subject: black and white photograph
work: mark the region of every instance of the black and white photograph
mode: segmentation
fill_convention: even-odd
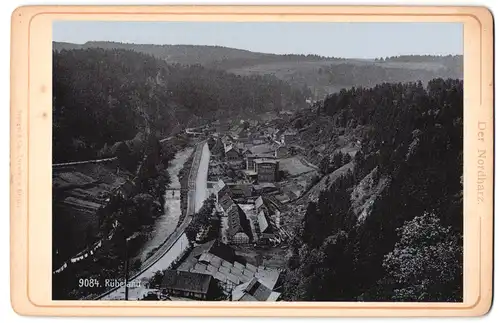
[[[463,24],[448,22],[203,22],[59,20],[52,25],[52,300],[64,300],[330,302],[463,302],[463,243],[464,239],[463,192]]]

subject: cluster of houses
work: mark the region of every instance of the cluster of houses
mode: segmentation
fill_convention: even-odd
[[[252,244],[267,245],[275,243],[279,238],[279,229],[276,220],[280,212],[278,207],[271,202],[261,196],[254,196],[247,199],[242,199],[240,194],[235,191],[233,186],[228,185],[221,180],[213,184],[210,190],[215,197],[216,201],[216,209],[222,216],[224,225],[222,232],[222,241],[226,243],[235,245],[246,244]]]
[[[277,182],[280,180],[279,169],[279,159],[288,157],[291,153],[286,142],[293,142],[294,133],[283,132],[281,141],[266,139],[258,137],[252,144],[247,144],[235,139],[229,135],[213,138],[213,145],[210,152],[233,169],[241,170],[245,175],[248,181],[262,183],[271,182]]]
[[[217,132],[211,135],[209,142],[211,157],[207,187],[210,195],[214,196],[216,210],[221,216],[221,230],[219,238],[197,246],[186,256],[177,268],[167,271],[159,288],[166,299],[179,300],[214,300],[247,301],[278,301],[280,297],[281,281],[281,270],[251,263],[246,258],[237,255],[234,248],[240,248],[246,246],[275,246],[280,243],[283,230],[279,227],[280,209],[280,196],[298,195],[298,188],[289,194],[278,187],[281,180],[280,163],[294,155],[293,144],[296,138],[296,132],[291,130],[279,131],[271,127],[258,129],[257,124],[247,121],[233,126],[216,124]]]
[[[272,127],[257,127],[250,123],[240,123],[221,135],[213,135],[210,140],[211,160],[209,171],[209,193],[216,196],[216,204],[218,212],[223,215],[222,241],[229,244],[269,244],[274,245],[280,241],[279,224],[276,220],[279,216],[279,205],[283,202],[288,202],[287,195],[280,194],[279,183],[282,179],[280,168],[280,160],[290,157],[292,153],[289,148],[296,139],[297,132],[290,130],[284,130],[280,131]]]
[[[212,240],[193,249],[179,267],[174,270],[167,270],[159,288],[163,295],[171,299],[180,299],[209,300],[222,299],[234,301],[275,301],[280,299],[280,270],[263,266],[257,266],[236,255],[235,251],[229,246],[216,240]]]

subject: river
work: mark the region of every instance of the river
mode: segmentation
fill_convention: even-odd
[[[146,259],[147,255],[154,249],[158,247],[170,236],[177,226],[181,214],[180,193],[181,186],[179,178],[179,173],[187,160],[193,152],[193,147],[189,147],[177,152],[175,156],[167,170],[170,176],[171,182],[166,191],[165,196],[164,214],[157,219],[155,223],[154,228],[151,234],[151,238],[146,242],[141,251],[140,256],[143,263]]]
[[[146,284],[154,274],[157,271],[168,268],[173,262],[184,254],[189,249],[190,243],[183,231],[190,220],[191,216],[187,215],[184,221],[189,221],[180,226],[178,233],[180,234],[177,239],[175,234],[171,236],[177,226],[181,212],[180,203],[180,199],[175,194],[172,198],[172,189],[177,195],[180,188],[178,175],[186,161],[193,152],[193,148],[188,148],[177,153],[168,170],[172,178],[171,184],[167,187],[165,209],[165,214],[157,220],[153,236],[144,248],[141,254],[144,260],[147,254],[156,247],[161,246],[170,235],[172,241],[162,247],[166,252],[157,259],[151,258],[153,261],[152,265],[130,280],[131,284],[128,297],[129,300],[136,300],[142,298],[148,291]],[[207,186],[206,182],[210,152],[206,143],[202,149],[202,154],[196,170],[196,184],[191,199],[195,197],[195,201],[187,202],[199,206],[204,202],[196,200],[198,198],[206,199]],[[120,287],[103,296],[99,299],[106,300],[123,300],[125,297],[125,287]]]

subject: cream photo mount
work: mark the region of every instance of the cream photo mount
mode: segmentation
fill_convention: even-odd
[[[294,317],[357,316],[479,316],[488,312],[492,303],[493,251],[493,142],[494,130],[493,107],[493,16],[485,7],[390,6],[27,6],[16,9],[12,15],[11,70],[11,165],[10,176],[11,198],[11,301],[15,312],[24,315],[51,316],[273,316]],[[416,303],[306,302],[205,302],[69,301],[53,301],[51,295],[51,228],[52,102],[52,23],[59,20],[131,21],[167,21],[338,22],[454,22],[463,24],[464,38],[464,268],[464,303]],[[477,187],[479,167],[485,174],[483,187]]]

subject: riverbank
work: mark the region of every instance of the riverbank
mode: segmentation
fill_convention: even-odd
[[[104,291],[104,283],[92,288],[79,288],[77,283],[79,279],[95,279],[102,281],[124,277],[126,260],[129,259],[129,273],[137,272],[142,266],[143,258],[137,256],[143,253],[144,248],[154,248],[154,244],[164,241],[169,236],[160,230],[166,227],[172,227],[170,233],[175,229],[179,216],[172,217],[173,225],[165,224],[165,214],[169,215],[166,189],[172,185],[180,187],[179,181],[172,175],[179,171],[183,163],[176,161],[175,156],[169,150],[157,145],[147,147],[143,160],[134,177],[129,179],[125,188],[116,192],[108,198],[106,207],[99,209],[95,216],[99,219],[99,236],[100,240],[96,247],[81,256],[78,262],[72,261],[62,270],[55,272],[52,277],[52,290],[54,299],[83,299],[92,297]],[[182,160],[188,159],[186,155]]]
[[[164,210],[162,215],[155,221],[154,228],[150,234],[150,238],[141,249],[137,257],[139,259],[143,262],[151,256],[168,238],[183,219],[182,215],[181,188],[180,172],[188,165],[190,165],[189,160],[192,160],[193,151],[193,147],[189,147],[177,152],[167,171],[171,180],[166,189],[165,196]]]
[[[141,282],[147,282],[157,272],[169,268],[181,259],[184,253],[188,251],[191,245],[185,233],[185,229],[190,225],[197,204],[204,202],[195,199],[204,195],[207,189],[206,184],[207,171],[209,156],[209,151],[206,143],[202,143],[197,144],[193,159],[188,178],[188,203],[186,216],[182,221],[181,225],[174,231],[163,245],[155,252],[153,256],[143,263],[140,270],[130,274],[130,281]],[[115,288],[99,296],[98,299],[124,299],[124,294],[125,288]],[[143,289],[130,289],[129,294],[129,300],[140,298],[144,291]],[[205,181],[197,181],[196,178],[205,178]]]

